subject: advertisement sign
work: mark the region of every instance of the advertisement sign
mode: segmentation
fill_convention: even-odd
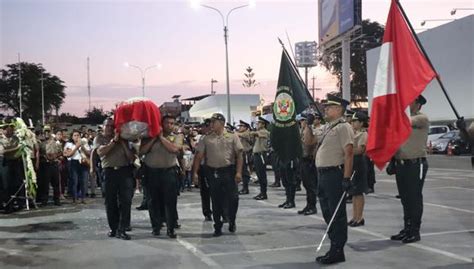
[[[361,10],[360,6],[362,2],[359,0],[319,0],[319,43],[323,44],[343,34],[351,29],[356,25],[360,23],[361,14],[359,14]]]

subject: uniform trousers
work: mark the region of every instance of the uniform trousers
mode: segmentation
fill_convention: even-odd
[[[250,180],[250,166],[251,152],[244,152],[243,154],[242,181],[242,186],[243,190],[248,190],[248,188]]]
[[[210,216],[211,216],[212,212],[211,207],[211,202],[210,189],[208,180],[206,176],[205,167],[201,166],[199,171],[199,175],[198,176],[201,200],[202,208],[202,212],[205,217]]]
[[[147,183],[148,207],[150,218],[153,230],[160,230],[161,226],[161,223],[166,221],[167,226],[169,230],[173,230],[176,224],[177,218],[178,218],[176,209],[177,203],[177,180],[176,167],[164,168],[153,168],[146,166],[145,171],[145,175]]]
[[[426,175],[428,168],[428,164],[426,158],[418,158],[420,159],[406,160],[396,160],[396,181],[398,190],[403,208],[404,222],[404,229],[414,235],[419,235],[423,210],[423,198],[422,191]]]
[[[260,187],[260,191],[262,194],[266,194],[267,190],[267,184],[268,186],[266,169],[265,158],[265,152],[261,152],[259,153],[254,153],[253,156],[253,162],[255,166],[255,170],[258,178]]]
[[[105,185],[105,203],[108,222],[109,226],[112,231],[117,231],[124,232],[130,223],[131,210],[133,186],[133,181],[132,166],[123,166],[125,167],[109,168],[103,168]]]
[[[295,203],[295,195],[297,183],[296,180],[296,173],[298,169],[298,162],[295,160],[284,163],[284,162],[279,161],[278,165],[279,169],[279,173],[281,178],[282,183],[285,189],[286,201],[288,203]]]
[[[220,230],[223,224],[221,217],[225,217],[225,212],[226,210],[229,223],[235,223],[239,199],[237,183],[235,181],[235,167],[234,165],[221,168],[215,168],[207,167],[205,169],[209,183],[213,212],[214,226],[215,230]]]
[[[37,182],[38,187],[37,194],[37,202],[46,203],[48,202],[50,183],[53,188],[53,198],[55,202],[58,202],[60,198],[59,172],[58,163],[54,161],[48,162],[49,161],[40,162],[40,169]]]
[[[325,221],[328,225],[344,192],[342,187],[343,171],[341,167],[336,166],[330,167],[318,168],[318,193],[321,210]],[[331,241],[331,248],[342,249],[347,241],[347,227],[346,202],[344,197],[332,224],[328,232],[328,235]]]
[[[314,160],[311,158],[303,158],[301,164],[300,163],[301,174],[303,185],[306,190],[306,200],[307,202],[306,207],[311,209],[315,209],[317,201],[316,197],[317,193],[317,185],[318,180],[316,168]]]
[[[10,200],[10,197],[16,194],[18,196],[24,196],[25,191],[24,186],[22,186],[25,177],[24,173],[22,157],[17,159],[9,159],[11,160],[4,159],[3,164],[4,175],[6,179],[4,182],[6,182],[6,187],[8,195],[7,200]],[[7,208],[12,208],[14,201],[18,203],[21,207],[25,204],[25,200],[20,198],[14,198],[7,206]]]

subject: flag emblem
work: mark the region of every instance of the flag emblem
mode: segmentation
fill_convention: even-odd
[[[289,88],[285,86],[281,86],[278,90],[279,92],[277,96],[276,97],[274,104],[274,109],[275,119],[280,122],[284,123],[289,121],[293,119],[295,115],[295,104],[290,92]]]

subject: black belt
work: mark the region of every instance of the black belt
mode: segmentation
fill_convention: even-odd
[[[323,167],[317,168],[318,172],[322,173],[331,171],[336,170],[343,170],[344,166],[342,165],[338,165],[340,166],[335,166]]]
[[[420,157],[422,158],[408,159],[396,159],[396,164],[400,165],[409,164],[419,164],[427,160],[426,159],[425,157]]]
[[[310,162],[314,162],[314,159],[309,157],[302,157],[302,160],[305,161]]]
[[[126,168],[130,168],[130,165],[126,166],[122,166],[110,167],[106,167],[102,169],[106,170],[120,170]]]
[[[218,172],[218,173],[222,172],[226,172],[234,168],[234,165],[229,165],[229,166],[217,168],[212,168],[214,167],[207,166],[208,171],[213,172]]]
[[[174,166],[166,168],[154,168],[147,166],[146,167],[146,168],[157,171],[162,172],[171,171],[169,170],[174,170],[178,167]]]

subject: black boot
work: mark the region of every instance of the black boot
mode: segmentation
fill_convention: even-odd
[[[266,193],[261,193],[253,198],[256,200],[264,200],[268,199]]]
[[[409,231],[406,236],[402,239],[402,243],[406,244],[410,243],[414,243],[415,242],[420,241],[420,234],[418,229],[413,229]]]
[[[177,235],[174,230],[175,229],[168,229],[167,232],[168,237],[173,239],[177,237]]]
[[[301,215],[302,214],[306,214],[304,213],[308,210],[308,206],[305,207],[301,210],[297,211],[297,213]]]
[[[394,235],[391,236],[390,239],[395,241],[399,241],[404,239],[408,234],[408,229],[404,228],[406,229],[401,230],[398,234]]]
[[[244,195],[249,194],[249,190],[244,188],[243,189],[239,191],[239,193],[240,195]]]
[[[330,251],[326,257],[324,257],[320,258],[318,262],[322,264],[332,264],[336,263],[343,262],[345,261],[345,257],[343,249],[335,249],[331,251]]]

